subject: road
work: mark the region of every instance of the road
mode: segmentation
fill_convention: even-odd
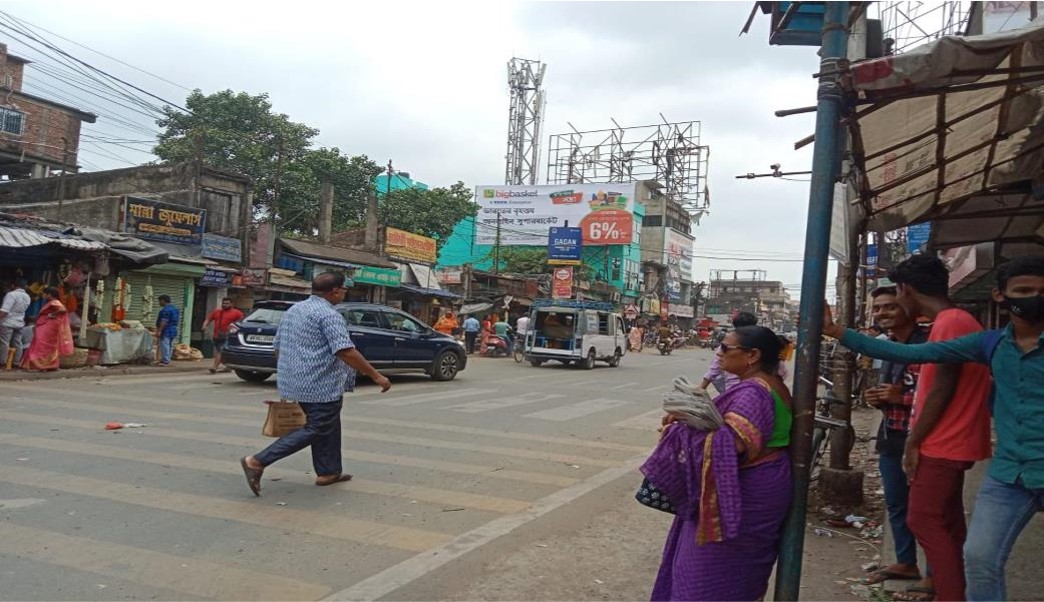
[[[230,375],[185,373],[0,383],[0,598],[10,600],[107,599],[646,599],[654,577],[669,517],[638,506],[631,497],[640,480],[636,468],[655,442],[660,397],[676,374],[701,375],[712,355],[706,350],[683,351],[667,357],[647,353],[628,355],[618,369],[600,365],[593,372],[548,365],[536,368],[507,359],[475,359],[453,383],[436,383],[422,376],[394,376],[392,391],[383,395],[367,384],[347,396],[343,414],[345,469],[356,476],[348,485],[315,488],[307,452],[287,459],[268,469],[261,499],[249,494],[237,460],[270,442],[259,434],[265,411],[262,401],[276,397],[274,383],[247,384]],[[111,420],[147,424],[144,428],[104,431]],[[614,522],[630,524],[628,535],[613,531]]]

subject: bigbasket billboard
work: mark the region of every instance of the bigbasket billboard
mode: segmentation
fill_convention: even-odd
[[[502,245],[522,245],[547,246],[550,227],[581,227],[584,245],[631,244],[634,227],[633,211],[636,186],[634,182],[615,184],[579,184],[532,186],[480,186],[475,190],[479,210],[477,221],[476,244],[493,245],[498,243]]]

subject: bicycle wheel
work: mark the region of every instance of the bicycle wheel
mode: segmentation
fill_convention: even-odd
[[[513,355],[514,360],[518,363],[522,363],[525,359],[524,351],[519,344],[516,344]]]

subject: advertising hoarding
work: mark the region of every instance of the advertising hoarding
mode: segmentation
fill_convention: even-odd
[[[668,267],[672,277],[687,282],[692,282],[692,271],[693,263],[692,259],[694,238],[689,235],[667,227],[665,231],[664,244],[664,262]]]
[[[573,279],[573,266],[561,266],[554,268],[552,275],[552,298],[559,299],[567,299],[572,297]]]
[[[406,260],[410,260],[434,264],[437,259],[437,245],[435,239],[391,227],[387,227],[385,231],[385,251],[389,256]]]
[[[634,227],[633,211],[636,185],[632,183],[578,184],[535,186],[479,186],[476,190],[476,199],[479,209],[476,219],[476,243],[484,245],[495,245],[498,241],[502,245],[518,245],[541,246],[547,244],[551,227],[573,226],[581,228],[583,245],[631,244]]]

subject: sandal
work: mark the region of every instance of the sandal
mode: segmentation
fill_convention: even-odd
[[[320,476],[316,478],[315,483],[318,486],[328,486],[352,480],[352,475],[345,473],[338,473],[340,474]]]
[[[250,467],[247,463],[247,457],[245,456],[241,458],[241,465],[249,487],[256,497],[260,497],[261,493],[261,479],[264,469],[255,469]]]
[[[927,587],[912,586],[901,592],[896,592],[892,594],[892,599],[900,601],[927,602],[931,602],[935,600],[936,596],[935,590]]]
[[[919,574],[912,575],[895,572],[887,568],[883,568],[872,572],[859,582],[863,585],[875,585],[890,580],[903,580],[914,581],[922,579]]]

